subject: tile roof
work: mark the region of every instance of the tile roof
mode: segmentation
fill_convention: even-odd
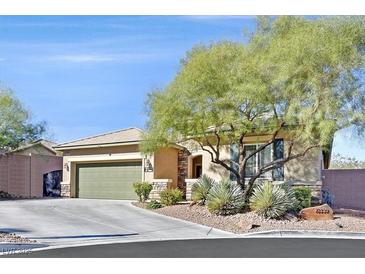
[[[56,143],[45,139],[41,139],[34,142],[23,145],[18,148],[11,151],[10,152],[10,153],[14,152],[18,152],[35,146],[41,145],[46,148],[52,152],[56,154],[57,153],[53,148],[56,144]]]
[[[56,149],[58,148],[78,146],[98,145],[107,144],[121,143],[132,142],[140,142],[142,139],[142,135],[143,131],[141,129],[132,127],[134,128],[128,128],[119,130],[98,135],[96,135],[76,140],[60,144],[55,147]]]

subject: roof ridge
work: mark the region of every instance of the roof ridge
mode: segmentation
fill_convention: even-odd
[[[38,140],[28,143],[18,147],[18,148],[9,151],[10,153],[12,152],[16,152],[24,150],[32,147],[36,145],[40,145],[44,147],[49,150],[50,150],[54,152],[52,145],[51,147],[46,144],[43,144],[45,143],[41,141],[44,141],[55,144],[54,142],[44,139],[38,139]]]
[[[57,144],[57,143],[51,140],[45,139],[46,138],[41,138],[33,142],[34,143],[42,142],[43,141],[51,143]]]
[[[129,127],[127,128],[121,129],[108,132],[100,134],[90,136],[78,139],[76,139],[72,141],[67,142],[58,144],[56,147],[65,145],[79,141],[81,141],[103,136],[120,132],[133,129],[136,129],[142,132],[143,132],[143,130],[139,128],[135,127]]]

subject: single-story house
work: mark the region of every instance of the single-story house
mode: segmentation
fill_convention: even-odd
[[[0,191],[8,193],[12,195],[24,197],[45,197],[45,181],[48,175],[55,172],[61,173],[62,167],[62,158],[59,153],[52,148],[57,144],[47,140],[43,139],[30,143],[8,152],[0,154]]]
[[[129,128],[85,138],[54,146],[55,150],[63,153],[63,182],[61,183],[62,195],[69,197],[112,199],[136,199],[132,184],[138,181],[147,181],[153,183],[154,187],[151,196],[158,195],[159,191],[167,187],[179,188],[185,190],[188,200],[190,196],[190,185],[203,174],[207,175],[218,181],[224,179],[230,178],[229,172],[222,167],[210,162],[210,156],[207,152],[197,148],[190,144],[181,144],[161,149],[151,155],[144,155],[140,150],[140,145],[142,141],[142,130],[137,128]],[[321,184],[321,171],[324,166],[323,153],[321,149],[310,151],[304,158],[291,161],[277,174],[265,174],[265,179],[290,182],[292,184],[312,186],[318,192]],[[275,146],[270,146],[252,160],[249,168],[254,172],[259,166],[263,159],[272,159],[275,155],[274,151],[285,151],[285,136],[278,136]],[[247,150],[253,149],[270,136],[249,136],[245,140]],[[227,158],[235,157],[234,149],[227,145],[222,152]]]
[[[155,179],[167,179],[161,181],[168,183],[172,187],[178,187],[178,154],[181,149],[178,146],[159,150],[151,156],[143,155],[140,150],[139,146],[142,140],[142,130],[137,128],[128,128],[112,132],[85,138],[61,144],[54,148],[63,153],[63,182],[61,183],[62,195],[71,197],[90,198],[117,199],[133,199],[136,197],[132,186],[133,182],[143,181],[147,181],[151,182]]]
[[[31,154],[41,155],[52,156],[60,156],[62,155],[53,148],[53,147],[57,145],[55,142],[44,139],[41,139],[34,142],[21,146],[18,148],[6,153],[7,154],[20,155],[24,155],[28,156]]]

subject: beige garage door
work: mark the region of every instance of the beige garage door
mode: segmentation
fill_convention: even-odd
[[[142,166],[141,162],[122,162],[124,163],[82,164],[77,165],[77,190],[79,198],[114,199],[136,199],[137,197],[133,189],[132,183],[142,180]]]

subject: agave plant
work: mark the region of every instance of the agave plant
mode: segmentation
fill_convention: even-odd
[[[262,184],[257,185],[253,192],[252,196],[250,200],[250,208],[255,212],[268,218],[278,218],[284,215],[287,211],[291,209],[296,205],[296,201],[294,192],[292,188],[285,184],[281,185],[274,185],[270,182],[267,181]]]
[[[236,184],[232,182],[227,180],[228,181],[223,181],[214,185],[211,189],[207,197],[207,207],[210,212],[221,215],[224,215],[236,213],[241,210],[244,204],[244,200],[242,191]]]
[[[192,187],[191,192],[192,190],[192,200],[197,203],[199,202],[200,204],[204,205],[206,201],[207,197],[208,194],[213,185],[217,183],[211,178],[205,175],[202,175],[198,180]]]

